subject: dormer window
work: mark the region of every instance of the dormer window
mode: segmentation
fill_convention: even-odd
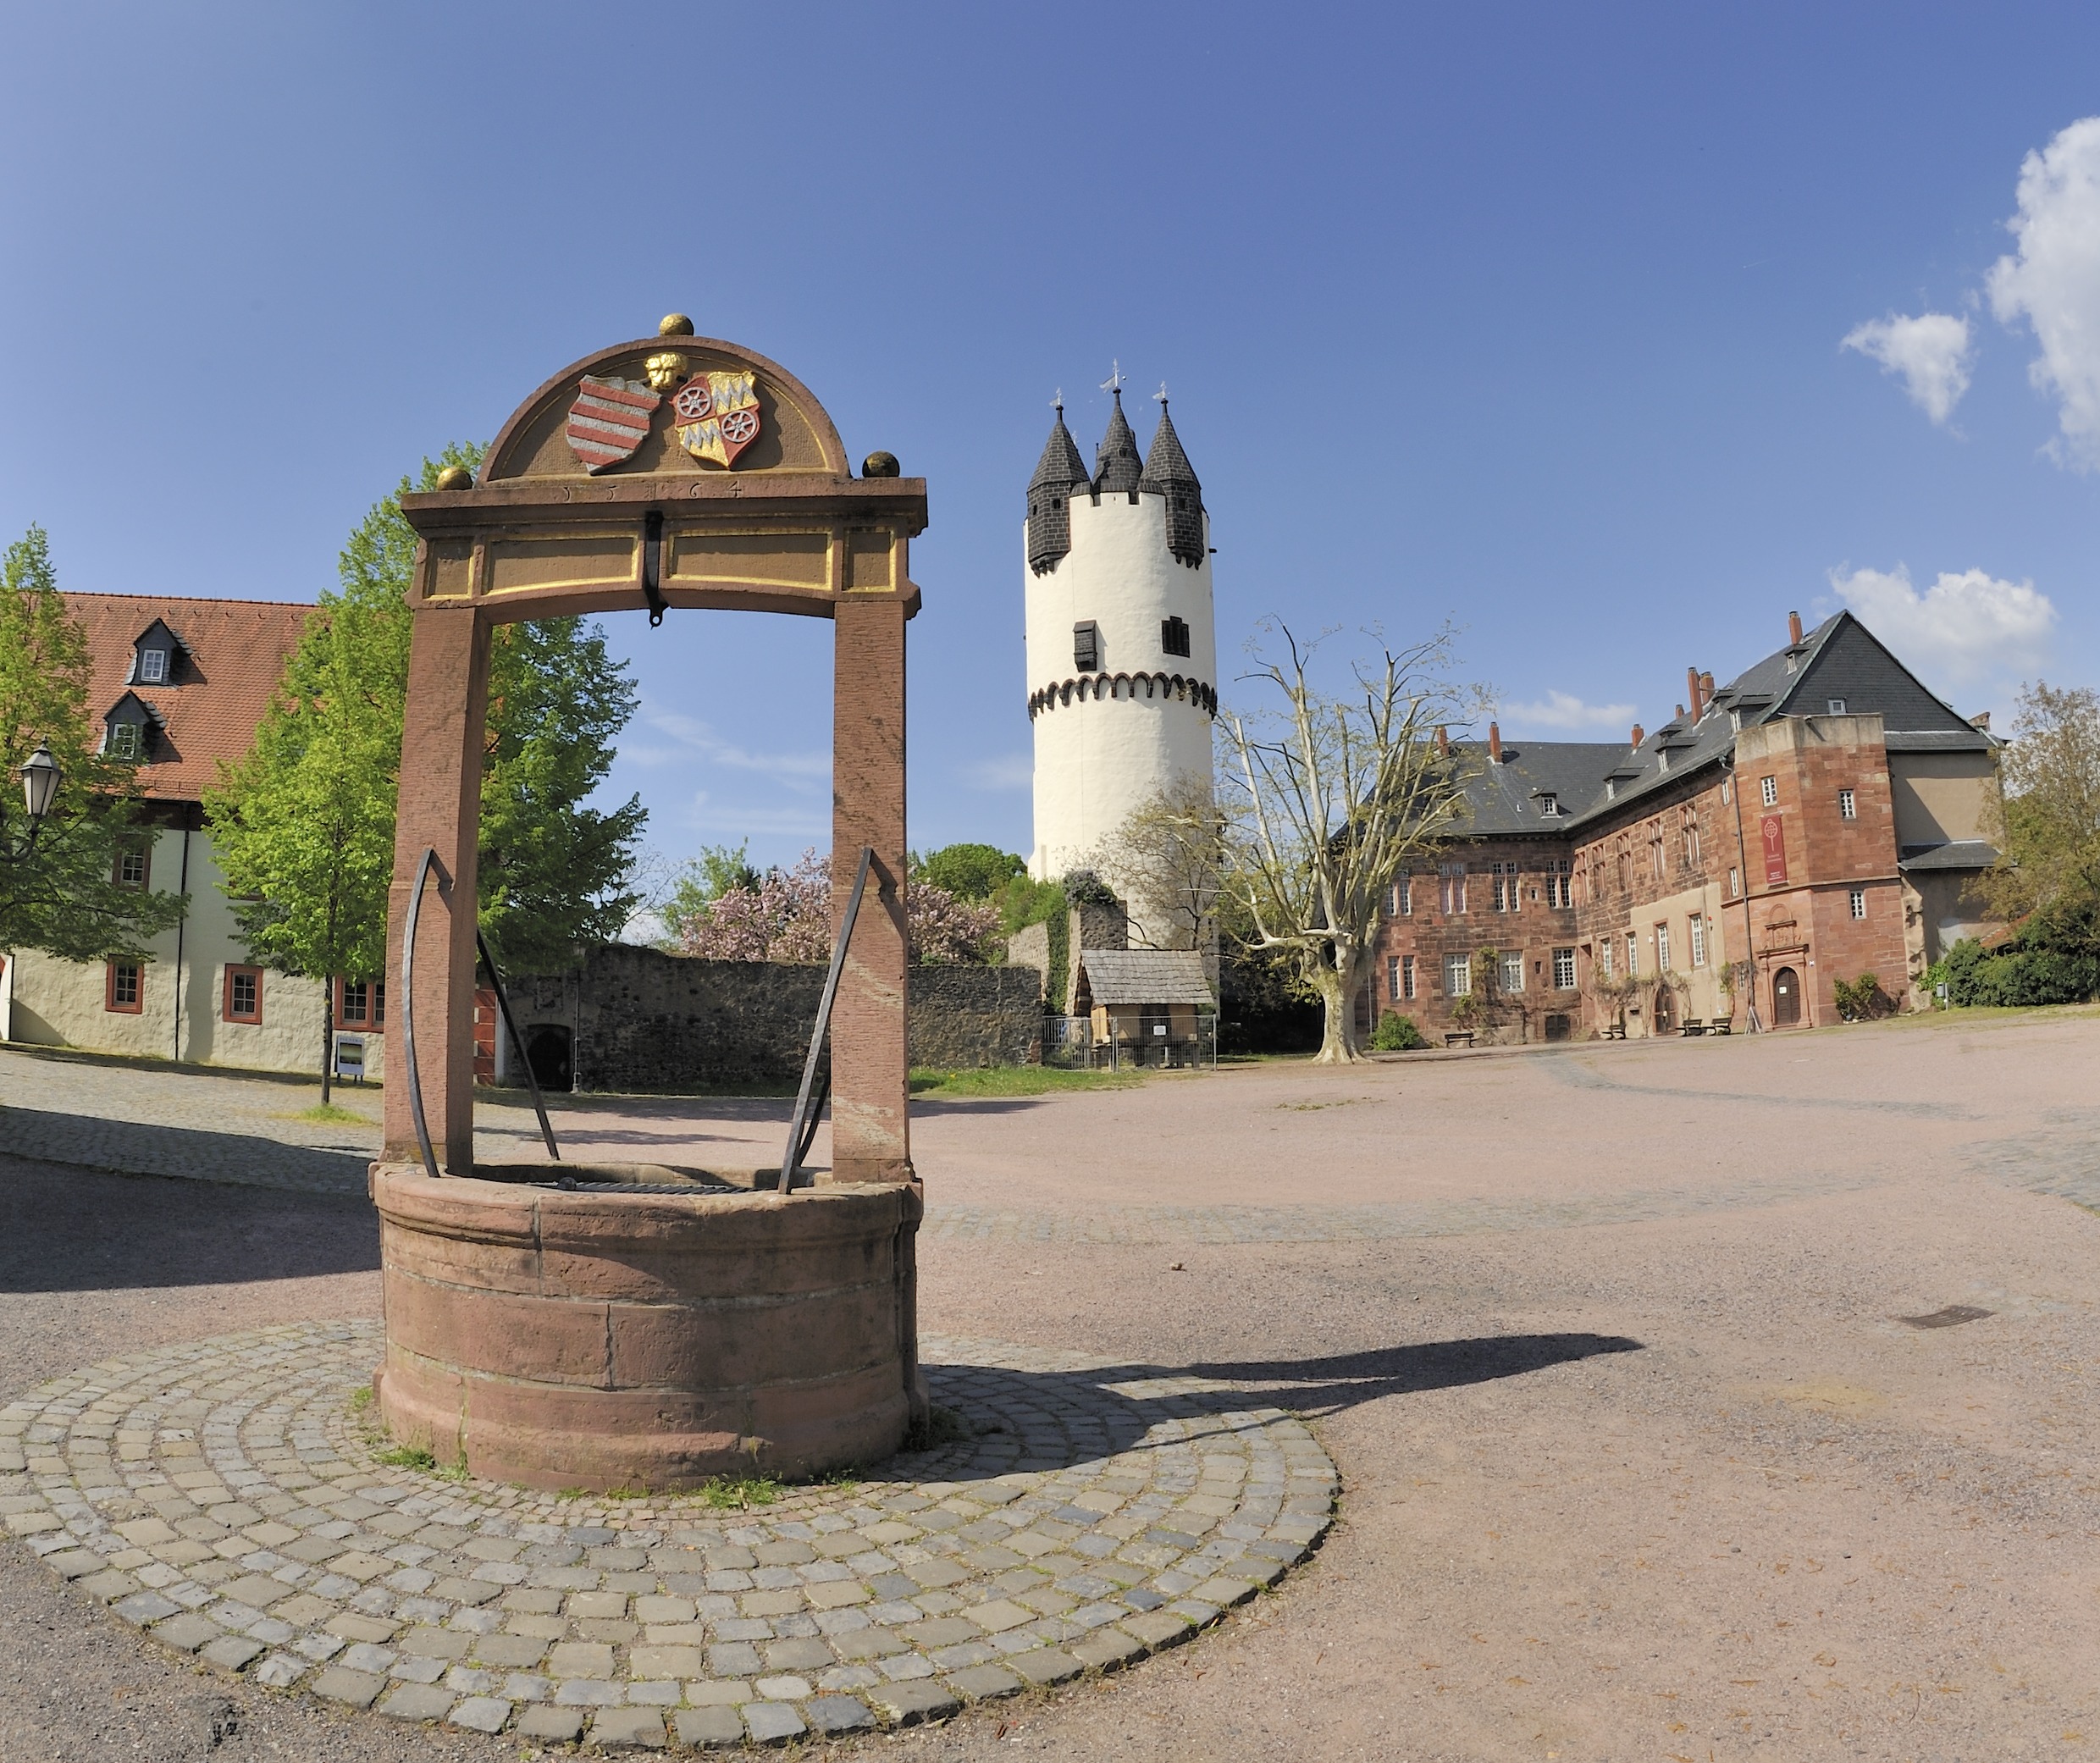
[[[157,620],[134,640],[134,660],[127,684],[161,686],[174,683],[177,670],[177,651],[183,647],[180,639],[163,621]]]
[[[145,760],[150,758],[152,732],[156,721],[152,710],[132,693],[127,693],[105,714],[102,752],[109,758],[130,760]]]
[[[141,748],[141,726],[135,721],[112,723],[108,728],[105,751],[108,757],[135,760],[140,755]]]
[[[1831,698],[1826,700],[1828,714],[1832,716],[1843,716],[1847,714],[1847,700],[1843,698]]]
[[[1543,793],[1539,799],[1539,811],[1544,817],[1556,817],[1561,813],[1556,795],[1552,793]]]

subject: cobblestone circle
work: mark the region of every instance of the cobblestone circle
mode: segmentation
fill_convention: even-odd
[[[934,1401],[962,1418],[969,1436],[894,1460],[861,1480],[786,1489],[772,1504],[720,1511],[705,1495],[567,1498],[379,1461],[385,1447],[355,1404],[384,1347],[376,1322],[276,1327],[122,1357],[45,1384],[0,1412],[0,1515],[45,1563],[169,1647],[262,1682],[388,1716],[547,1741],[708,1747],[839,1735],[944,1717],[965,1703],[1114,1668],[1185,1639],[1304,1560],[1333,1522],[1334,1466],[1300,1421],[1226,1383],[996,1342],[927,1339],[921,1346]]]

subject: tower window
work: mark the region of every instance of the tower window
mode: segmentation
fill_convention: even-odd
[[[1162,647],[1164,654],[1187,658],[1191,654],[1191,634],[1189,624],[1178,616],[1170,616],[1162,622]]]
[[[1075,622],[1074,628],[1074,666],[1079,672],[1092,672],[1099,671],[1101,666],[1101,648],[1097,623],[1092,620]]]

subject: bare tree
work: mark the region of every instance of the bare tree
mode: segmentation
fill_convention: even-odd
[[[1193,776],[1180,780],[1136,810],[1089,854],[1089,865],[1108,881],[1130,908],[1131,936],[1142,947],[1211,953],[1215,938],[1217,904],[1223,854],[1224,821],[1207,777]]]
[[[1351,1063],[1361,1058],[1351,1002],[1369,975],[1381,906],[1404,868],[1437,849],[1462,803],[1461,765],[1434,739],[1438,727],[1467,720],[1474,705],[1449,682],[1452,637],[1448,628],[1427,641],[1395,651],[1374,633],[1379,654],[1354,665],[1355,689],[1331,697],[1315,689],[1307,673],[1318,642],[1302,644],[1280,621],[1265,621],[1285,653],[1273,660],[1251,644],[1257,666],[1242,678],[1264,683],[1281,701],[1251,716],[1230,711],[1224,720],[1227,865],[1223,884],[1237,896],[1252,926],[1251,947],[1289,949],[1325,1009],[1320,1063]]]

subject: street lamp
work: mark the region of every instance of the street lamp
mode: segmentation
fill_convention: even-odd
[[[20,769],[26,809],[33,832],[48,814],[62,779],[62,770],[53,758],[46,742],[40,742],[39,747]]]

